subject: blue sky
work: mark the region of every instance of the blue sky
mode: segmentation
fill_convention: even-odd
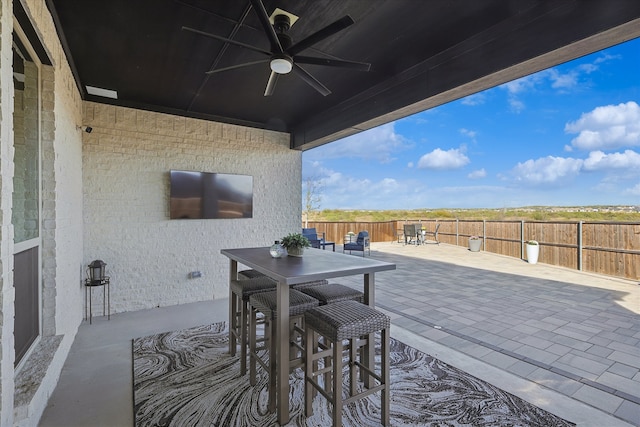
[[[321,182],[321,209],[503,208],[536,205],[560,206],[599,205],[640,205],[640,39],[636,39],[467,97],[302,153],[303,181],[314,179]]]

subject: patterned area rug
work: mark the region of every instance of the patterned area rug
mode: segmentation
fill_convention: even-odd
[[[133,339],[134,411],[136,427],[153,426],[277,426],[276,416],[267,412],[266,376],[261,375],[255,388],[250,386],[248,375],[239,377],[239,358],[227,354],[228,338],[226,324],[220,323]],[[391,346],[391,426],[545,426],[576,426],[564,420],[392,338]],[[288,426],[331,426],[330,406],[321,396],[314,400],[314,415],[308,418],[304,417],[304,373],[299,369],[290,375],[291,392],[290,397],[291,420]],[[343,414],[344,426],[380,426],[379,393],[347,406]]]

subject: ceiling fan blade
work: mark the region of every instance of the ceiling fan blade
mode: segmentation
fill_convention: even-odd
[[[277,82],[279,77],[279,74],[274,72],[275,71],[271,71],[271,73],[265,89],[264,96],[271,96],[273,93]]]
[[[331,94],[331,91],[305,70],[296,64],[294,62],[293,67],[293,71],[303,80],[324,96]]]
[[[293,45],[288,49],[287,53],[292,56],[336,33],[350,26],[355,22],[348,14],[342,18],[325,27]]]
[[[370,71],[371,64],[367,63],[357,62],[315,57],[300,56],[296,56],[293,58],[295,62],[306,64],[310,64],[328,66],[346,68],[352,69],[360,71]]]
[[[271,56],[272,54],[271,52],[257,47],[240,42],[230,39],[219,36],[209,33],[188,27],[184,26],[183,25],[182,30],[189,31],[201,35],[215,39],[220,41],[238,46],[245,48],[267,55]]]
[[[269,19],[269,16],[261,0],[251,0],[251,4],[256,12],[266,34],[273,48],[276,52],[281,54],[284,52],[282,46],[272,25]]]
[[[205,72],[205,74],[209,75],[221,72],[226,71],[237,69],[258,64],[267,63],[269,62],[269,59],[264,59],[266,60],[262,60],[245,63],[231,66],[227,67],[219,68]]]

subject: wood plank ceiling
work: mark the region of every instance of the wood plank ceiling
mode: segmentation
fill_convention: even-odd
[[[640,36],[640,2],[636,0],[455,0],[263,0],[268,16],[277,8],[299,17],[288,32],[294,44],[348,14],[355,23],[301,51],[299,55],[372,64],[369,72],[347,68],[297,63],[332,93],[324,96],[294,72],[280,76],[271,96],[263,96],[270,74],[267,52],[273,48],[254,7],[256,0],[46,0],[84,99],[93,101],[288,132],[292,135],[290,148],[305,150],[378,125],[429,108],[606,47]],[[90,94],[87,87],[117,91],[117,99]],[[187,27],[235,41],[230,43],[182,29]],[[206,72],[258,61],[264,62],[211,74]],[[239,43],[248,44],[258,49],[243,48]]]

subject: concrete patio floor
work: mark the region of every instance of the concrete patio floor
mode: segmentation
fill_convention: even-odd
[[[415,246],[392,243],[373,243],[372,257],[396,263],[398,270],[376,274],[376,306],[392,316],[392,336],[418,349],[583,427],[640,426],[640,283],[601,276],[540,264],[532,265],[520,260],[443,244]],[[103,317],[94,318],[93,325],[82,323],[65,365],[59,382],[40,421],[39,426],[133,426],[131,338],[227,319],[227,299],[213,301],[112,315],[110,322]],[[334,281],[362,288],[361,277],[348,277]]]

